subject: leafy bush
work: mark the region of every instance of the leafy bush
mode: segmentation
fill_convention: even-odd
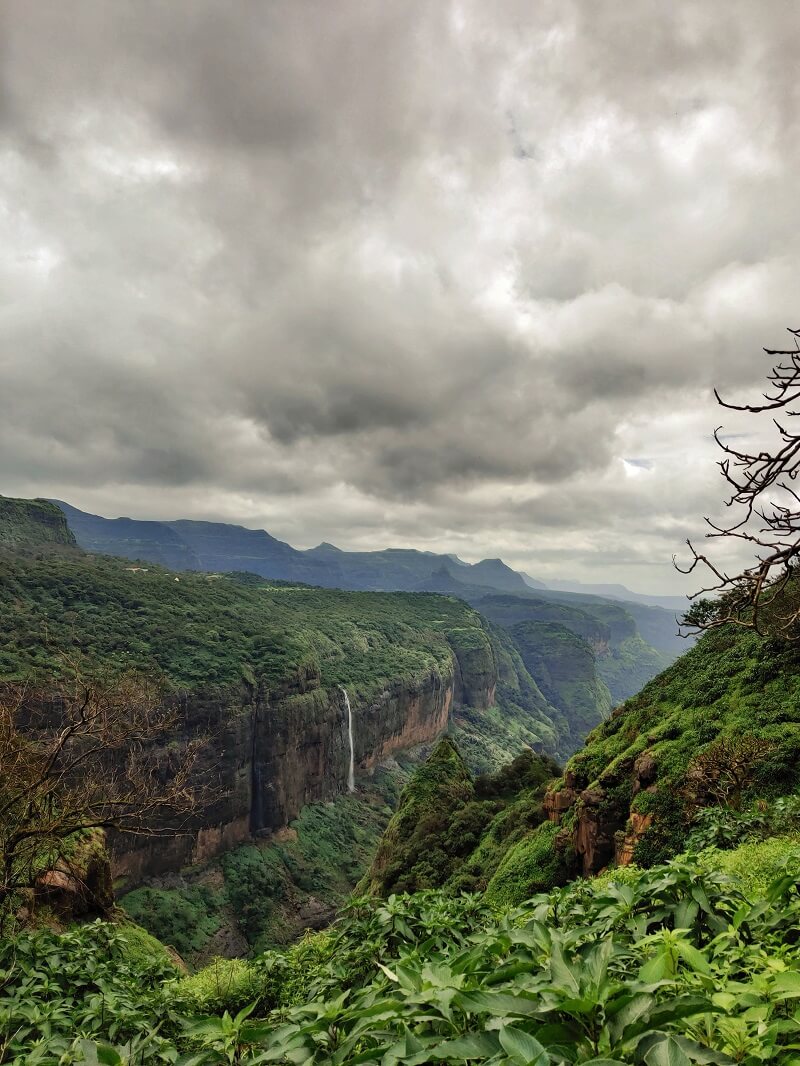
[[[117,1001],[106,998],[105,1020],[98,1025],[97,974],[117,996],[126,979],[118,961],[105,958],[115,933],[82,932],[76,940],[33,940],[39,973],[31,984],[27,961],[4,976],[0,1015],[7,1024],[10,1004],[40,1018],[45,1008],[75,1025],[68,1038],[59,1033],[17,1030],[4,1053],[6,1062],[99,1062],[113,1064],[166,1061],[205,1066],[227,1063],[379,1064],[469,1062],[527,1066],[732,1064],[794,1066],[800,1033],[795,1004],[800,997],[800,898],[793,873],[778,877],[759,900],[750,901],[735,880],[688,857],[647,871],[627,870],[594,882],[581,881],[532,898],[521,907],[498,917],[478,896],[445,897],[440,891],[354,901],[331,931],[292,948],[283,958],[273,953],[251,963],[225,964],[232,977],[227,990],[207,974],[155,986],[157,972],[143,980],[135,1020],[123,1013],[123,1030],[117,1030]],[[225,1004],[224,1014],[180,1018],[175,1008],[192,988],[198,1005]],[[256,1000],[234,1013],[231,1005],[252,981]],[[64,988],[46,960],[51,953],[68,971]],[[161,1033],[143,1035],[163,1018]],[[275,1005],[279,1008],[261,1020],[256,1016]]]
[[[127,894],[122,901],[126,913],[138,924],[142,926],[162,943],[172,946],[182,957],[189,958],[203,949],[211,936],[221,927],[218,903],[218,894],[205,885],[192,885],[179,889],[168,890],[159,888],[143,887]]]
[[[178,971],[162,950],[144,952],[141,932],[98,921],[60,935],[49,932],[26,933],[0,941],[0,1063],[68,1063],[82,1060],[81,1040],[106,1039],[159,1059],[169,1061],[171,1043],[162,1036],[161,993],[165,982],[175,977]]]
[[[489,882],[486,892],[486,901],[499,906],[510,906],[517,905],[537,894],[564,883],[568,875],[567,857],[557,842],[559,827],[552,822],[545,822],[510,849]]]
[[[236,1012],[252,1003],[259,1005],[262,999],[262,983],[256,974],[251,963],[245,960],[217,958],[195,974],[182,978],[169,992],[170,1004],[183,1014],[197,1014],[222,1013],[226,1010]]]
[[[744,893],[751,899],[761,899],[767,892],[770,884],[785,874],[796,881],[800,879],[800,833],[791,835],[747,842],[732,850],[720,850],[710,847],[699,854],[698,863],[702,869],[721,871],[734,877]]]
[[[696,812],[692,829],[687,842],[690,849],[701,850],[707,847],[733,848],[743,842],[751,840],[762,840],[770,836],[785,834],[793,830],[800,830],[800,795],[791,795],[770,802],[760,801],[745,810],[714,806],[700,809]]]

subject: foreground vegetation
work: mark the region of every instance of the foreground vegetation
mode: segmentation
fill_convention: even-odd
[[[407,1063],[479,1062],[536,1066],[718,1063],[797,1063],[800,1055],[800,899],[790,853],[774,864],[766,891],[759,892],[690,856],[647,871],[631,869],[591,882],[580,881],[529,900],[522,907],[499,914],[477,895],[446,896],[436,891],[352,903],[332,930],[308,937],[285,953],[270,952],[250,962],[219,962],[194,977],[180,977],[166,956],[143,950],[139,933],[99,923],[62,935],[28,934],[0,947],[0,1031],[6,1034],[0,1061],[52,1064],[174,1062],[197,1066],[221,1063]]]

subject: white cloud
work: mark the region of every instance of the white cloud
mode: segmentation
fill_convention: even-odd
[[[216,518],[261,526],[304,547],[323,539],[358,548],[397,544],[457,551],[467,559],[500,554],[534,574],[626,581],[643,589],[690,588],[671,572],[671,557],[723,500],[710,430],[721,420],[729,432],[758,432],[713,407],[713,383],[737,398],[756,390],[766,366],[759,347],[778,344],[796,312],[798,91],[791,61],[791,11],[746,0],[670,6],[560,2],[359,4],[295,0],[263,6],[179,0],[159,9],[86,0],[69,5],[10,0],[0,8],[0,243],[0,492],[57,495],[101,513]]]

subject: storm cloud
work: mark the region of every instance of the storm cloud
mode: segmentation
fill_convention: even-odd
[[[782,344],[784,326],[797,326],[799,86],[793,70],[800,18],[793,5],[745,0],[623,3],[354,0],[118,0],[4,0],[0,19],[0,493],[55,496],[101,514],[218,519],[261,527],[303,548],[325,538],[349,549],[410,545],[478,558],[497,555],[537,576],[623,581],[649,591],[690,590],[670,566],[685,537],[702,535],[702,514],[719,514],[723,498],[710,431],[719,422],[748,435],[754,430],[714,407],[713,384],[735,396],[758,390],[767,365],[760,346]]]

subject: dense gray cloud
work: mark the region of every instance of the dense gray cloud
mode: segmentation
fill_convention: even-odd
[[[402,544],[456,552],[469,559],[498,554],[534,574],[620,581],[659,592],[690,587],[671,571],[671,556],[723,499],[709,431],[720,418],[710,391],[716,382],[738,395],[758,387],[765,365],[758,351],[795,323],[799,236],[796,188],[799,88],[792,71],[799,22],[792,5],[745,0],[623,3],[551,2],[258,0],[5,1],[0,18],[0,493],[56,495],[99,513],[213,518],[262,527],[303,547],[325,538],[352,549]],[[731,431],[754,431],[726,416]]]

